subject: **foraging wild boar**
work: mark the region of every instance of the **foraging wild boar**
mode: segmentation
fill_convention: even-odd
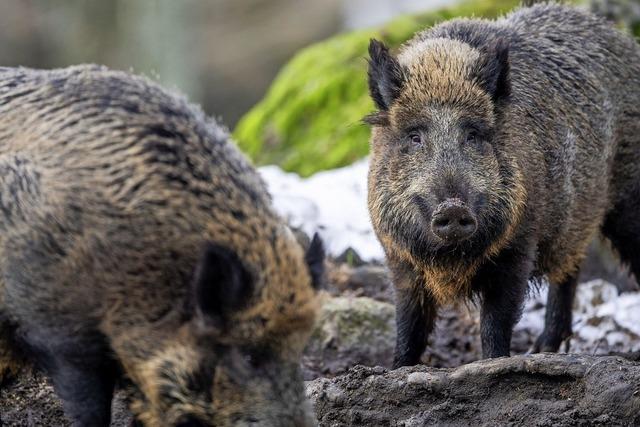
[[[398,334],[394,366],[418,364],[434,324],[438,306],[465,297],[477,298],[481,305],[481,335],[484,357],[508,356],[513,325],[520,317],[528,281],[547,277],[550,283],[545,329],[533,348],[537,351],[555,351],[571,333],[571,308],[579,265],[589,242],[600,231],[610,240],[635,274],[640,277],[640,62],[640,49],[635,41],[586,11],[553,4],[521,9],[497,21],[459,19],[416,34],[394,57],[380,41],[370,41],[369,89],[378,110],[365,119],[372,127],[368,203],[374,227],[386,253],[396,289]]]
[[[324,260],[321,242],[315,237],[306,255],[273,210],[264,183],[221,128],[198,109],[146,79],[94,66],[79,66],[55,71],[0,68],[0,377],[16,370],[24,357],[49,374],[67,415],[76,426],[108,426],[114,383],[121,378],[131,391],[131,407],[138,420],[149,426],[215,426],[246,425],[305,426],[315,424],[307,410],[298,360],[315,317],[315,289]]]

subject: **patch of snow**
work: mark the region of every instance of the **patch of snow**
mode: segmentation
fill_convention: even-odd
[[[623,352],[639,350],[640,346],[640,293],[635,292],[618,295],[618,290],[614,285],[601,280],[594,280],[579,284],[573,309],[573,335],[570,341],[570,351],[580,353],[606,354],[612,351]],[[544,318],[547,293],[545,286],[538,294],[533,296],[528,300],[521,320],[515,328],[516,331],[523,331],[534,339],[542,332],[544,325]]]
[[[308,178],[302,178],[294,173],[286,173],[276,166],[267,166],[258,168],[272,195],[275,208],[292,226],[300,228],[310,236],[317,231],[322,235],[330,255],[338,256],[351,246],[364,261],[383,260],[384,253],[373,231],[367,208],[367,181],[368,161],[365,159],[343,168],[318,173]]]
[[[548,292],[546,286],[542,286],[539,290],[532,293],[527,300],[523,312],[521,319],[515,329],[521,330],[525,330],[529,335],[538,336],[542,331],[544,327],[544,320],[545,306]]]
[[[574,313],[574,333],[576,341],[584,341],[591,344],[591,348],[603,350],[596,353],[604,353],[610,351],[630,351],[637,347],[640,337],[640,293],[629,293],[618,295],[615,286],[600,280],[595,280],[579,285]]]

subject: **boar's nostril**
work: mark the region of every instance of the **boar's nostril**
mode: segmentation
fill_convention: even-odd
[[[434,218],[432,226],[439,227],[445,227],[449,226],[451,221],[448,217],[438,216]]]
[[[470,225],[474,224],[474,220],[472,218],[468,217],[463,217],[459,220],[459,224],[464,227]]]
[[[177,427],[207,427],[210,425],[197,418],[191,416],[187,416],[179,421],[174,425]]]
[[[469,238],[476,231],[477,223],[473,213],[463,204],[449,201],[445,201],[437,208],[433,215],[431,225],[432,230],[435,235],[442,239],[450,242],[459,241]]]

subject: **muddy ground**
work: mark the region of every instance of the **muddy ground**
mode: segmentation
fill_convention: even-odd
[[[61,404],[48,380],[36,372],[29,372],[9,384],[5,384],[0,391],[0,427],[43,427],[66,426],[70,425],[64,416]],[[113,401],[111,426],[116,427],[124,427],[131,425],[131,417],[124,402],[123,395],[119,392]]]

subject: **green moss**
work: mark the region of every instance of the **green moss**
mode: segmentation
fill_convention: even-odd
[[[506,12],[518,4],[519,0],[481,0],[468,2],[449,8],[414,16],[404,16],[396,19],[381,28],[362,30],[336,36],[302,50],[282,69],[263,100],[244,116],[235,129],[234,136],[243,150],[258,164],[277,164],[285,169],[306,176],[318,171],[347,165],[368,153],[369,128],[361,123],[361,119],[374,109],[367,92],[366,73],[366,55],[369,39],[375,37],[394,47],[411,38],[415,32],[456,16],[471,16],[494,17]]]

